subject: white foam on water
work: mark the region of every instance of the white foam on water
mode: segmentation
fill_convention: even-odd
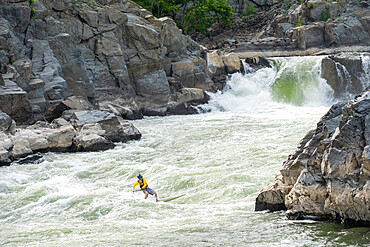
[[[338,226],[324,223],[311,224],[288,221],[283,213],[254,212],[255,199],[259,191],[274,179],[286,157],[294,151],[297,144],[307,131],[316,127],[316,123],[329,107],[326,103],[324,94],[317,98],[315,91],[302,106],[277,101],[273,98],[270,89],[275,80],[295,63],[288,61],[279,68],[265,68],[246,75],[238,74],[232,75],[226,91],[211,95],[211,104],[203,106],[205,110],[212,109],[210,113],[187,116],[149,117],[131,122],[143,133],[142,140],[119,144],[115,149],[99,152],[59,154],[51,153],[46,154],[43,163],[0,167],[0,246],[123,246],[228,246],[232,245],[251,246],[331,246],[358,243],[359,236],[343,228],[337,233]],[[143,174],[151,188],[155,189],[161,198],[185,194],[185,196],[167,203],[156,203],[153,196],[144,201],[144,193],[131,191],[139,173]],[[319,72],[316,63],[307,58],[314,76]],[[324,91],[317,80],[318,91]],[[347,237],[338,240],[341,235]],[[311,93],[309,88],[306,95]]]

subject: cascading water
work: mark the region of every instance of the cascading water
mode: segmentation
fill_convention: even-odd
[[[280,108],[282,103],[292,106],[328,106],[334,102],[333,95],[333,91],[323,78],[320,77],[320,69],[322,57],[296,57],[292,58],[271,58],[270,61],[273,66],[270,68],[264,68],[254,72],[248,65],[244,63],[244,75],[240,73],[232,74],[223,92],[219,92],[215,94],[211,94],[211,100],[209,104],[201,107],[205,110],[215,110],[239,112],[242,111],[253,112],[257,109],[268,110],[272,107]]]
[[[47,153],[42,164],[15,165],[0,168],[0,246],[155,246],[335,246],[342,245],[361,246],[370,243],[370,234],[368,228],[346,228],[336,224],[310,221],[288,221],[283,213],[254,212],[254,201],[259,191],[274,179],[286,157],[293,152],[298,142],[309,129],[313,129],[321,116],[327,111],[330,100],[330,90],[319,77],[318,64],[321,58],[272,58],[275,68],[265,68],[245,75],[239,74],[232,75],[224,92],[211,95],[210,103],[201,107],[209,113],[187,116],[151,117],[132,122],[143,134],[142,140],[121,144],[114,149],[102,152],[63,154]],[[139,173],[143,174],[151,188],[155,189],[161,198],[182,194],[186,196],[167,203],[156,203],[153,196],[144,201],[142,193],[131,193],[132,187]]]
[[[370,55],[366,56],[362,55],[364,56],[361,56],[362,66],[364,72],[362,77],[360,78],[362,85],[364,89],[368,88],[370,85]]]

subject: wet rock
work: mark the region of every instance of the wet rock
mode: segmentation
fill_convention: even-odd
[[[40,154],[32,154],[30,155],[29,155],[23,158],[17,159],[15,163],[20,164],[36,164],[42,162],[42,160],[43,156]]]
[[[99,135],[95,134],[89,134],[87,135],[78,135],[74,140],[74,150],[77,151],[94,151],[107,150],[112,148],[116,146],[110,141]]]
[[[130,140],[136,140],[141,138],[141,134],[133,125],[126,121],[122,120],[118,117],[111,113],[104,111],[82,111],[74,113],[71,121],[73,122],[77,129],[81,129],[83,125],[90,124],[99,124],[101,129],[105,131],[103,137],[107,138],[110,142],[126,142]]]
[[[285,199],[284,201],[285,194],[281,191],[283,184],[280,180],[278,180],[270,184],[261,191],[256,199],[255,207],[255,211],[261,211],[268,210],[273,212],[274,211],[286,210],[287,209],[285,205]]]
[[[353,95],[361,93],[364,89],[363,77],[365,73],[366,68],[361,57],[348,54],[341,54],[337,55],[332,55],[323,59],[321,65],[321,75],[334,90],[335,97],[349,100],[345,97],[349,93]]]
[[[76,130],[71,126],[73,125],[66,125],[68,126],[63,126],[57,129],[54,129],[46,130],[46,136],[48,143],[48,147],[50,150],[63,151],[68,151],[71,146],[72,146],[72,142],[74,138],[76,135]]]
[[[270,63],[266,58],[257,56],[258,57],[250,57],[245,59],[245,61],[249,66],[250,68],[247,68],[247,70],[250,69],[248,70],[252,69],[253,72],[253,70],[257,70],[263,68],[270,68],[272,67]],[[246,72],[252,72],[250,71],[248,71]]]

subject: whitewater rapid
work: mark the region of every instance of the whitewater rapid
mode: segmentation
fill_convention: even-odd
[[[329,109],[331,92],[319,75],[318,63],[321,57],[314,58],[280,59],[282,69],[268,68],[246,74],[233,74],[225,90],[212,95],[210,103],[200,108],[207,113],[189,116],[149,117],[132,122],[143,134],[142,140],[119,144],[115,149],[102,152],[46,154],[42,163],[0,167],[0,246],[11,246],[195,246],[335,246],[342,245],[361,246],[369,243],[370,235],[367,228],[346,228],[337,224],[308,221],[288,221],[283,213],[254,212],[255,199],[259,191],[274,179],[286,157],[293,152],[299,141],[308,130],[315,128],[320,117]],[[150,187],[157,191],[161,198],[182,194],[186,196],[167,203],[156,203],[153,196],[144,201],[142,193],[131,193],[132,187],[139,173],[144,175]],[[296,75],[306,80],[291,90],[289,73],[300,73],[299,69],[291,72],[292,65],[301,62],[309,66],[309,75]],[[319,94],[300,100],[300,94],[310,94],[313,89]],[[282,79],[274,92],[274,83],[287,74],[288,79]]]

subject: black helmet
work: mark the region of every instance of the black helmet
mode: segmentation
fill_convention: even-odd
[[[139,174],[137,178],[139,178],[139,179],[144,177],[140,174]]]

